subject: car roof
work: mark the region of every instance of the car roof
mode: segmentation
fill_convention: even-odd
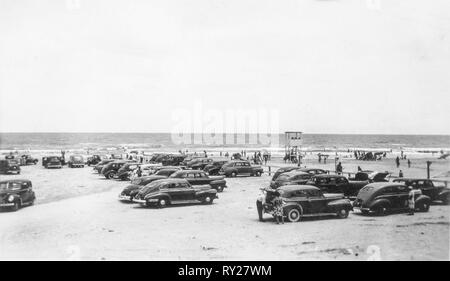
[[[315,175],[314,177],[319,178],[331,178],[335,177],[346,178],[342,175],[326,174],[317,174],[319,175]]]
[[[320,189],[314,186],[310,185],[285,185],[278,188],[279,190],[288,191],[305,190],[320,190]]]
[[[386,187],[392,186],[396,186],[403,185],[403,184],[392,182],[378,182],[376,183],[371,183],[365,186],[366,187],[370,187],[375,191],[382,189]]]
[[[23,179],[12,179],[10,180],[4,180],[0,181],[0,183],[15,182],[19,183],[23,182],[27,182],[31,183],[31,180]]]
[[[204,172],[203,170],[187,169],[185,170],[180,170],[179,173],[192,173],[196,172],[194,173]]]
[[[413,181],[426,180],[430,180],[431,182],[431,179],[423,178],[398,178],[393,180],[394,182],[401,181]]]
[[[283,175],[291,176],[300,175],[310,175],[309,173],[301,171],[295,170],[294,171],[290,171],[282,174]]]
[[[188,182],[186,179],[174,178],[167,178],[163,179],[160,179],[153,182],[156,183],[176,183],[181,182],[183,183]]]

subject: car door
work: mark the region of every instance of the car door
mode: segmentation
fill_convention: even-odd
[[[209,184],[210,182],[209,178],[206,174],[205,172],[199,172],[195,174],[197,183],[198,185],[202,185]]]
[[[307,192],[309,208],[308,212],[312,214],[325,212],[326,207],[326,203],[327,203],[321,191],[317,190],[308,190]]]
[[[244,173],[249,175],[252,174],[253,171],[251,166],[249,162],[242,162],[243,168]]]
[[[397,208],[399,209],[408,208],[408,204],[409,190],[410,192],[409,188],[403,185],[401,185],[393,187],[393,191],[394,195],[393,199],[394,199],[393,205]]]
[[[190,184],[181,182],[175,184],[175,188],[176,188],[178,193],[178,197],[180,201],[194,200],[195,198],[195,191],[193,187]]]

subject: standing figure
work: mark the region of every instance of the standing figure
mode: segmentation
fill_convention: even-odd
[[[403,173],[401,169],[399,172],[399,178],[403,178]]]
[[[400,165],[400,160],[399,156],[397,156],[395,161],[396,163],[397,169]]]
[[[281,222],[283,224],[284,224],[283,207],[283,202],[281,198],[280,193],[277,191],[275,191],[274,196],[275,196],[272,201],[273,207],[273,216],[275,217],[277,225],[278,224]]]
[[[408,168],[412,167],[411,166],[411,162],[410,159],[408,159],[407,164],[408,164]]]

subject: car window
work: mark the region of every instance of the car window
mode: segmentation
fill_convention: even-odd
[[[394,189],[395,192],[398,193],[408,193],[409,191],[409,189],[405,186],[401,185],[403,186],[396,186]]]
[[[299,190],[295,192],[295,196],[298,197],[307,197],[307,195],[305,191],[303,190]]]
[[[250,166],[250,163],[246,162],[242,164],[244,164],[244,166],[248,166],[246,167]]]
[[[188,173],[187,176],[189,178],[194,178],[195,177],[194,173]]]
[[[20,183],[15,182],[11,182],[9,188],[11,190],[18,190],[22,189],[22,184]]]
[[[307,193],[309,197],[319,197],[320,195],[319,191],[317,190],[308,190]]]
[[[0,191],[6,191],[8,188],[8,183],[6,182],[2,183],[0,183]]]

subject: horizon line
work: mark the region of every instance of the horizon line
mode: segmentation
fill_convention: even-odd
[[[0,131],[0,134],[168,134],[170,135],[175,133],[167,132],[100,132],[85,132],[75,131],[57,132],[53,131],[43,132],[24,132],[26,131],[18,132],[6,132]],[[382,135],[405,136],[450,136],[450,134],[436,133],[419,134],[415,133],[404,133],[400,134],[384,133],[335,133],[337,132],[329,133],[321,133],[313,132],[307,133],[299,131],[304,135]],[[274,133],[265,132],[247,133],[232,133],[220,132],[216,133],[212,132],[207,132],[199,133],[195,132],[183,133],[184,134],[205,134],[228,135],[243,135],[241,134],[250,135],[270,135],[275,134],[282,135],[288,132],[297,132],[291,130],[290,131]]]

